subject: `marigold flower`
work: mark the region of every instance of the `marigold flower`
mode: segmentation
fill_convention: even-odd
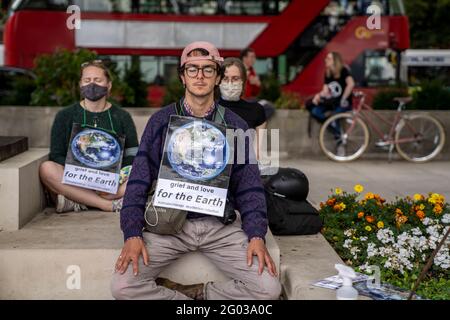
[[[397,215],[396,219],[397,227],[399,227],[403,224],[407,222],[408,220],[407,216],[401,215]]]
[[[362,185],[358,184],[357,183],[354,187],[355,192],[359,193],[363,192],[364,188]]]
[[[436,204],[434,208],[433,207],[433,212],[437,214],[441,214],[443,210],[441,205],[440,204]]]
[[[347,206],[343,203],[341,202],[339,203],[335,205],[334,205],[333,209],[336,211],[343,211],[346,207]]]
[[[358,218],[360,219],[364,217],[364,211],[363,213],[362,211],[358,213]]]
[[[429,199],[428,200],[429,203],[436,204],[443,204],[445,201],[445,197],[441,195],[436,193],[432,193]]]
[[[425,209],[425,205],[424,204],[420,204],[419,206],[419,210],[423,210],[422,211]]]
[[[367,194],[366,192],[365,199],[367,200],[376,198],[375,197],[375,196],[372,192],[368,192]]]
[[[424,200],[424,196],[420,194],[414,194],[414,196],[413,196],[415,201],[420,201]]]
[[[425,213],[421,210],[420,210],[416,212],[416,216],[421,220],[425,217]]]
[[[369,223],[373,223],[375,220],[376,219],[372,216],[366,216],[366,221]]]
[[[341,188],[335,188],[335,194],[339,195],[343,193],[341,192],[343,192]]]
[[[370,226],[367,226],[366,225],[365,230],[369,232],[373,230],[372,229]]]
[[[384,223],[381,221],[380,220],[377,224],[377,226],[379,229],[384,228]]]
[[[335,198],[330,198],[332,199],[328,199],[326,202],[327,205],[329,206],[333,206],[335,204],[336,200]]]
[[[396,207],[395,213],[398,215],[403,215],[403,213],[401,209],[397,208]]]

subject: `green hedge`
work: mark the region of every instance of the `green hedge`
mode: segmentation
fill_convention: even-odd
[[[444,83],[439,80],[433,80],[431,81],[423,81],[420,86],[421,87],[407,89],[407,87],[390,87],[382,89],[375,95],[372,105],[374,109],[396,109],[398,104],[393,101],[393,97],[401,97],[412,96],[413,101],[407,105],[407,110],[450,110],[450,88],[445,85]]]

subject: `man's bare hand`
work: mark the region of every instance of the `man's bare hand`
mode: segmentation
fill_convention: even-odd
[[[251,240],[248,246],[247,253],[248,266],[250,267],[253,262],[253,256],[257,256],[259,264],[258,274],[262,274],[263,270],[264,270],[264,266],[267,266],[269,274],[273,276],[277,276],[277,272],[276,267],[267,249],[263,240],[255,238]]]
[[[120,255],[116,263],[115,270],[116,272],[120,272],[122,275],[126,271],[130,262],[132,263],[133,267],[133,274],[136,276],[138,273],[138,265],[139,259],[141,255],[143,256],[144,264],[148,266],[149,260],[149,256],[144,242],[142,238],[131,238],[133,239],[128,239],[125,243]]]

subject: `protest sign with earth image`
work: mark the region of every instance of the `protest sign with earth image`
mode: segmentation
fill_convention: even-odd
[[[227,141],[226,129],[224,125],[206,120],[172,115],[170,121],[165,142],[162,160],[159,172],[158,181],[155,192],[155,205],[163,207],[180,209],[219,216],[222,216],[225,206],[231,168],[230,158],[234,155],[232,142]]]
[[[116,193],[119,185],[119,176],[123,154],[124,138],[97,128],[86,127],[84,128],[79,124],[74,124],[72,130],[69,148],[67,153],[63,179],[63,183],[110,193]]]

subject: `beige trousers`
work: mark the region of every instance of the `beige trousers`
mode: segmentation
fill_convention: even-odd
[[[187,220],[181,232],[175,235],[158,235],[144,231],[144,238],[150,258],[149,266],[145,266],[141,257],[139,263],[139,272],[137,276],[133,276],[131,264],[124,274],[114,273],[111,285],[112,294],[115,299],[167,300],[181,300],[190,298],[180,293],[155,284],[155,280],[165,267],[185,253],[198,250],[207,257],[226,275],[232,280],[222,283],[210,282],[206,283],[204,295],[207,300],[230,299],[247,299],[270,300],[279,298],[281,291],[281,286],[278,278],[270,275],[265,267],[262,274],[258,275],[258,260],[254,257],[252,267],[247,266],[247,254],[248,238],[241,228],[241,224],[239,220],[229,225],[224,225],[216,218],[211,216],[197,219]]]

